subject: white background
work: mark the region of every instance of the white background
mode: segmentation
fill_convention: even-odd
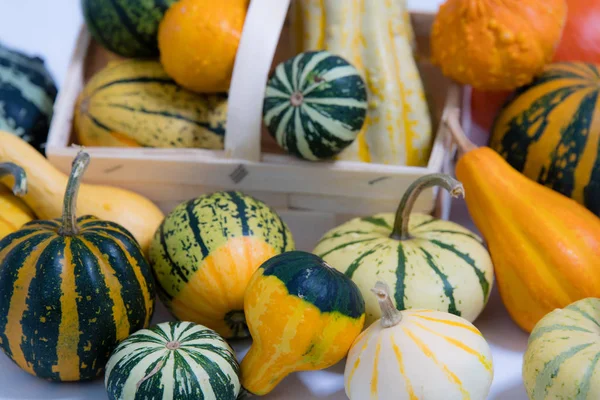
[[[64,81],[66,71],[78,31],[82,22],[78,0],[0,0],[0,42],[20,49],[28,53],[42,56],[58,85]],[[489,342],[493,352],[495,375],[489,400],[527,400],[521,379],[521,363],[528,336],[516,327],[507,314],[495,289],[489,304],[475,323]],[[52,384],[30,376],[19,369],[0,353],[0,400],[26,400],[43,399],[86,400],[107,399],[101,381],[84,384]],[[289,377],[270,395],[264,398],[293,400],[298,399],[346,399],[343,387],[343,363],[326,371],[308,372],[295,374]],[[452,212],[452,219],[474,230],[463,203],[455,202]],[[412,10],[436,11],[441,0],[408,0]],[[161,322],[169,318],[166,312],[160,307],[155,317],[155,322]],[[247,343],[233,344],[241,357],[245,353]]]

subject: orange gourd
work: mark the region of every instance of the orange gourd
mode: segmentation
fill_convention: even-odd
[[[554,61],[576,61],[600,64],[600,2],[587,0],[567,0],[568,8],[568,15],[562,38],[555,55]]]
[[[434,22],[431,38],[432,61],[441,68],[445,75],[461,83],[471,85],[480,90],[510,90],[530,82],[553,57],[565,23],[567,12],[566,0],[546,0],[542,1],[526,0],[447,0],[440,8]]]
[[[512,319],[524,330],[530,332],[542,317],[556,308],[563,308],[576,301],[588,297],[600,297],[600,219],[591,212],[573,200],[527,178],[514,169],[499,155],[489,147],[475,147],[464,135],[458,121],[458,113],[451,113],[446,121],[463,154],[456,166],[456,176],[463,183],[466,195],[465,199],[472,218],[487,242],[492,258],[501,297]]]

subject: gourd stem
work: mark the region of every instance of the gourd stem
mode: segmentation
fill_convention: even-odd
[[[402,313],[396,309],[391,299],[390,294],[390,290],[388,285],[380,281],[378,281],[373,289],[371,289],[373,293],[377,296],[382,315],[380,322],[383,328],[389,328],[397,325],[401,322],[402,318]]]
[[[405,193],[397,209],[392,233],[390,237],[397,240],[407,240],[411,238],[408,227],[410,216],[415,202],[422,191],[427,188],[434,186],[440,186],[449,191],[453,197],[464,196],[464,190],[461,183],[447,174],[436,173],[427,175],[420,178],[411,184]]]
[[[468,139],[461,125],[460,120],[460,111],[457,109],[452,109],[447,112],[444,122],[448,128],[454,141],[458,145],[459,153],[463,154],[476,149],[478,147]]]
[[[72,168],[66,188],[63,206],[62,225],[58,233],[64,236],[72,236],[78,234],[78,229],[76,221],[76,209],[78,193],[82,177],[90,162],[90,155],[80,150],[72,164]]]
[[[27,192],[27,179],[26,174],[24,169],[19,166],[15,164],[10,162],[0,163],[0,178],[4,176],[9,175],[13,176],[14,180],[12,191],[17,196],[24,196]]]

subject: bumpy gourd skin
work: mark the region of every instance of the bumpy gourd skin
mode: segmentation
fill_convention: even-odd
[[[472,218],[488,243],[501,296],[512,318],[520,327],[529,332],[542,317],[557,308],[562,308],[577,300],[588,297],[600,297],[600,275],[597,270],[600,257],[600,219],[578,203],[546,187],[528,179],[514,169],[489,147],[483,147],[468,152],[457,163],[456,176],[463,184],[467,195],[465,199]]]
[[[468,84],[480,90],[510,90],[528,83],[551,61],[561,36],[567,13],[567,5],[565,0],[546,0],[542,1],[522,0],[448,0],[440,9],[433,26],[431,38],[432,61],[441,68],[445,75],[463,84]]]

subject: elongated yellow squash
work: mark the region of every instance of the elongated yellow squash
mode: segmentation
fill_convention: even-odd
[[[347,0],[297,0],[292,11],[293,40],[296,51],[327,50],[346,59],[362,73],[368,85],[369,108],[365,124],[356,141],[339,155],[337,159],[398,165],[421,166],[426,164],[430,153],[432,130],[430,117],[422,83],[413,54],[415,43],[405,0]]]

